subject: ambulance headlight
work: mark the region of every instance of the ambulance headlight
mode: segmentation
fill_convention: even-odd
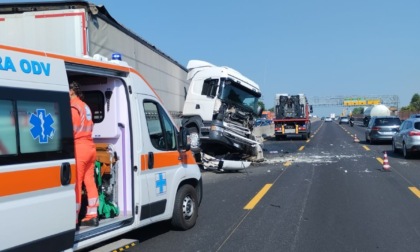
[[[117,60],[122,61],[122,55],[119,53],[113,53],[112,56],[112,60]]]

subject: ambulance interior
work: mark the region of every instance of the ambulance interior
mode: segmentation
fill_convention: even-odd
[[[98,215],[100,219],[98,229],[105,226],[109,229],[118,228],[130,222],[133,215],[133,204],[131,186],[132,182],[131,159],[132,155],[130,145],[129,119],[128,112],[129,111],[125,84],[121,78],[82,74],[78,72],[68,72],[69,82],[73,81],[77,81],[84,96],[84,100],[91,109],[94,123],[93,136],[94,141],[97,148],[97,164],[96,169],[101,175],[96,177],[97,184],[99,193],[100,205],[98,209]],[[93,229],[92,227],[82,227],[80,229],[79,234]],[[100,216],[100,210],[101,207],[109,212]],[[85,208],[84,201],[82,198],[82,212]],[[83,218],[83,211],[79,217]]]

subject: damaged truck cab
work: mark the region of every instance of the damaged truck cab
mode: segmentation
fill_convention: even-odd
[[[262,110],[258,103],[261,94],[259,86],[254,82],[235,70],[228,67],[219,67],[203,61],[195,60],[190,60],[187,66],[188,72],[187,78],[190,84],[183,110],[183,116],[182,125],[190,131],[191,147],[196,154],[196,158],[200,158],[200,153],[212,156],[218,159],[229,160],[250,160],[262,158],[262,150],[260,144],[252,134],[255,119],[261,114]]]

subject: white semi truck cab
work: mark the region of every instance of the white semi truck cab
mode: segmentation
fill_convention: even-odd
[[[258,103],[261,94],[259,86],[254,82],[232,68],[216,66],[204,61],[192,60],[187,64],[188,74],[187,78],[190,83],[188,93],[184,104],[182,125],[190,130],[191,142],[191,147],[195,151],[197,159],[202,154],[206,154],[221,160],[250,160],[262,158],[262,150],[259,143],[252,134],[253,127],[255,119],[262,111]],[[219,166],[223,166],[222,162]]]

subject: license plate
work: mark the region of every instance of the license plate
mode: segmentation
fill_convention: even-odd
[[[285,133],[295,133],[295,129],[285,129]]]

